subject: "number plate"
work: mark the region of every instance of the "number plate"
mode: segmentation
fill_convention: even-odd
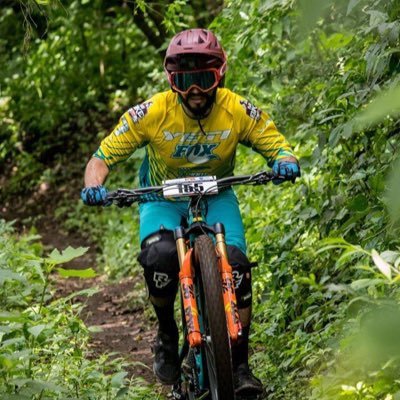
[[[218,189],[216,180],[216,176],[204,176],[200,177],[189,177],[170,180],[163,181],[164,188],[163,189],[163,194],[165,198],[169,198],[187,196],[194,196],[200,194],[207,195],[211,195],[218,194]]]

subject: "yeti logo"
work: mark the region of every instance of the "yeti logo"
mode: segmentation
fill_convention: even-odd
[[[172,280],[173,279],[170,279],[166,273],[154,272],[153,278],[156,288],[161,289],[167,286]]]
[[[177,145],[174,153],[171,158],[186,158],[190,162],[194,164],[202,164],[207,162],[213,160],[219,159],[219,157],[213,153],[214,149],[219,146],[216,144],[205,144],[207,143],[199,144],[200,143],[192,145]]]
[[[232,274],[234,279],[235,285],[235,290],[237,290],[241,284],[241,283],[243,279],[244,274],[240,274],[240,272],[236,270],[232,272]]]
[[[226,139],[230,136],[231,130],[227,129],[225,130],[212,131],[206,132],[205,136],[199,136],[199,132],[171,132],[167,130],[163,131],[165,141],[173,141],[179,139],[180,144],[194,144],[199,142],[199,139],[202,143],[205,142],[215,143]]]

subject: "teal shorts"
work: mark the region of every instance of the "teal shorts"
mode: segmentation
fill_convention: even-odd
[[[203,201],[206,203],[206,224],[212,225],[218,222],[222,223],[225,228],[225,235],[226,243],[237,247],[246,255],[246,244],[242,219],[240,213],[237,197],[232,189],[228,189],[215,196],[206,196]],[[181,225],[182,218],[187,218],[188,214],[188,201],[175,201],[161,200],[141,203],[139,207],[140,217],[140,240],[141,242],[150,235],[160,230],[161,225],[168,230],[172,230]]]

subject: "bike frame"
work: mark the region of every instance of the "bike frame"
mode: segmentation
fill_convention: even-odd
[[[181,363],[187,354],[189,347],[196,350],[200,350],[206,339],[203,330],[201,316],[203,312],[199,312],[200,305],[196,296],[196,277],[198,273],[193,254],[194,242],[199,235],[206,233],[214,239],[219,271],[221,278],[221,287],[228,331],[231,343],[235,343],[241,335],[242,329],[238,311],[231,266],[228,261],[227,251],[223,226],[220,222],[212,226],[206,225],[206,217],[201,197],[195,197],[190,198],[187,230],[181,226],[175,229],[175,237],[180,267],[179,277],[181,293],[182,309],[186,330],[185,340],[189,345],[182,348]],[[205,372],[200,351],[195,351],[195,357],[199,380],[200,390],[208,390],[205,386]]]

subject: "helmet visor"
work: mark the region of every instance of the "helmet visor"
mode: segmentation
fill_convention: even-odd
[[[218,69],[207,69],[206,70],[196,71],[183,71],[171,72],[172,84],[173,89],[182,94],[187,94],[192,88],[196,88],[203,92],[207,92],[215,88],[218,84],[220,79],[219,78]]]

